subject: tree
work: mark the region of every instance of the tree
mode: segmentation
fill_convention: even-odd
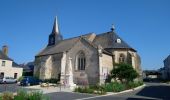
[[[111,71],[111,77],[115,79],[118,78],[122,83],[124,79],[126,82],[132,81],[140,75],[134,70],[134,69],[131,65],[123,63],[120,64],[116,64],[115,69],[114,67]]]

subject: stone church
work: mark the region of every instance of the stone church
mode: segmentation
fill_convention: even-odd
[[[49,36],[49,38],[47,46],[35,56],[35,62],[34,75],[40,78],[41,79],[52,79],[50,78],[60,79],[60,82],[66,84],[70,82],[77,85],[82,84],[98,84],[96,83],[102,84],[105,80],[110,71],[114,68],[114,64],[117,63],[126,63],[131,64],[136,71],[140,73],[140,58],[135,49],[130,46],[121,38],[115,33],[114,28],[114,27],[109,31],[104,33],[98,34],[94,33],[90,33],[75,37],[66,39],[63,39],[62,35],[59,30],[58,23],[56,18],[54,22],[53,28],[51,33]]]

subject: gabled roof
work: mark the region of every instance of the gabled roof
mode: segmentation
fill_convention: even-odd
[[[0,50],[0,59],[14,61],[12,59],[7,56]]]
[[[97,35],[93,43],[97,45],[101,45],[103,48],[108,49],[106,48],[115,49],[130,49],[134,51],[137,51],[130,46],[121,38],[113,31],[109,31],[111,32],[108,32]],[[119,44],[117,41],[117,39],[120,39],[121,41]]]
[[[61,53],[65,52],[71,49],[77,41],[81,38],[85,40],[91,45],[96,48],[100,45],[100,46],[106,50],[107,49],[130,49],[134,51],[137,51],[131,47],[122,39],[114,32],[112,31],[104,33],[97,35],[96,35],[93,33],[86,34],[81,36],[76,37],[63,40],[60,41],[56,44],[52,46],[46,46],[41,52],[36,55],[37,56],[42,56],[54,54]],[[121,41],[120,43],[116,43],[117,39],[120,39]],[[109,52],[105,51],[103,52],[107,53]]]
[[[92,33],[88,33],[90,34],[87,34],[77,37],[67,39],[63,40],[60,41],[60,42],[53,46],[47,46],[38,54],[35,56],[41,56],[53,54],[60,53],[67,51],[72,48],[72,47],[79,39],[80,38],[82,37],[86,39],[87,38],[88,39]]]
[[[13,62],[12,65],[12,67],[21,68],[22,68],[20,65],[15,62]]]
[[[0,50],[0,59],[5,60],[13,61],[12,62],[12,67],[15,67],[20,68],[20,66],[10,58],[6,55]]]

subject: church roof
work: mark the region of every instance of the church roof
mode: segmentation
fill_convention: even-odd
[[[85,38],[83,39],[88,41],[87,42],[91,44],[93,47],[97,48],[98,44],[99,45],[103,48],[105,49],[109,48],[118,49],[130,49],[136,51],[131,47],[116,34],[115,32],[111,31],[112,32],[101,33],[103,34],[94,35],[94,33],[91,33],[76,37],[63,40],[62,40],[58,43],[56,45],[50,46],[46,46],[41,52],[36,55],[37,56],[43,56],[47,55],[60,53],[70,50],[74,45],[80,38]],[[117,39],[119,39],[122,41],[118,43],[116,43]],[[93,40],[90,39],[94,38],[93,39]]]
[[[7,56],[0,50],[0,59],[14,61],[12,59]]]
[[[137,51],[130,46],[121,38],[113,31],[109,31],[111,32],[108,32],[100,34],[97,35],[93,43],[97,45],[101,45],[103,48],[108,49],[106,48],[121,49],[130,49],[134,51]]]
[[[38,55],[35,56],[41,56],[53,54],[60,53],[67,51],[72,48],[75,43],[82,37],[86,39],[87,38],[88,39],[92,33],[88,33],[90,34],[86,34],[81,36],[76,37],[63,40],[60,41],[60,42],[53,46],[49,46],[45,47]]]

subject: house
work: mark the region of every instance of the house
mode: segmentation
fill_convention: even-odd
[[[33,71],[34,73],[33,69],[34,71],[34,62],[27,62],[29,63],[20,64],[20,65],[23,69],[23,76],[33,76]]]
[[[60,79],[60,82],[68,85],[73,84],[79,85],[80,84],[95,84],[99,83],[100,84],[104,83],[105,80],[110,71],[114,68],[114,64],[117,63],[126,63],[131,64],[136,71],[141,74],[140,57],[135,49],[130,46],[121,38],[116,34],[114,28],[113,28],[108,32],[103,33],[99,34],[94,33],[90,33],[75,37],[66,39],[63,39],[63,37],[59,30],[58,25],[57,18],[55,18],[55,19],[52,31],[49,37],[48,45],[35,56],[35,61],[34,74],[35,76],[40,78],[41,79],[45,79],[56,78]]]
[[[7,46],[3,46],[2,48],[2,52],[0,49],[0,68],[1,66],[0,71],[0,77],[12,77],[18,79],[21,75],[22,77],[23,68],[22,68],[10,58],[9,58],[7,54],[8,54],[8,47]]]
[[[162,72],[161,78],[165,80],[170,80],[170,55],[166,58],[165,59],[163,62],[164,62],[164,67],[160,69],[161,74]]]

